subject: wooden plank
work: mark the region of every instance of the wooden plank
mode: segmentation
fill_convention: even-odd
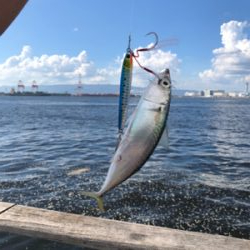
[[[198,250],[250,250],[250,241],[229,237],[191,232],[138,224],[111,220],[72,214],[16,205],[0,215],[0,231],[9,232],[34,237],[42,238],[75,245],[97,249],[151,249]]]
[[[27,2],[27,0],[0,0],[0,7],[1,5],[0,12],[0,37],[16,17],[22,9]]]
[[[15,204],[12,203],[0,202],[0,214],[6,210],[10,208]]]

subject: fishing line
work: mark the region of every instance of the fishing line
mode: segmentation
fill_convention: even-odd
[[[135,60],[139,66],[140,67],[144,70],[152,74],[158,78],[158,79],[160,78],[155,72],[140,64],[140,63],[137,58],[139,57],[139,52],[149,51],[154,49],[158,43],[159,39],[158,40],[158,35],[154,32],[150,32],[147,34],[145,35],[151,35],[151,34],[155,35],[156,41],[152,46],[148,48],[145,48],[137,49],[134,54],[133,50],[131,48],[131,39],[132,29],[134,21],[134,14],[135,4],[135,0],[130,0],[130,8],[129,27],[130,30],[129,35],[129,43],[127,51],[129,53],[131,53],[132,58],[135,59]]]
[[[130,10],[129,25],[129,34],[130,38],[132,34],[132,28],[134,21],[134,12],[135,4],[135,0],[130,0]]]

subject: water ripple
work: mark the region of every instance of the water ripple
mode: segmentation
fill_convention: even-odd
[[[244,100],[173,99],[168,123],[169,131],[169,148],[158,147],[143,168],[128,180],[106,195],[105,200],[106,212],[102,213],[97,209],[94,201],[80,195],[81,190],[98,190],[105,178],[115,148],[117,127],[117,98],[111,97],[24,97],[0,97],[0,200],[38,207],[121,220],[202,232],[215,233],[250,239],[250,154],[250,135],[249,131],[250,117],[247,111],[250,107],[250,103]],[[0,248],[20,250],[26,245],[30,249],[38,249],[39,243],[47,249],[73,249],[66,245],[0,233]],[[89,169],[78,174],[68,174],[81,169]],[[138,99],[132,99],[131,113]]]

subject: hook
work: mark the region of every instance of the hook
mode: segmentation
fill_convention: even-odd
[[[141,65],[138,60],[137,57],[134,57],[134,58],[139,66],[146,71],[152,74],[159,79],[157,80],[161,80],[160,79],[159,75],[152,70],[150,70],[150,69],[146,67]]]
[[[155,39],[155,43],[150,47],[145,48],[137,49],[134,55],[134,57],[139,57],[139,53],[137,52],[145,51],[149,51],[154,49],[157,45],[159,40],[158,37],[157,33],[153,32],[150,32],[146,34],[146,36],[149,35],[153,34],[154,35],[156,40]]]
[[[155,73],[155,72],[151,70],[146,67],[142,66],[139,62],[137,58],[139,57],[139,52],[145,51],[149,51],[154,49],[157,45],[159,40],[158,37],[158,35],[154,32],[150,32],[145,35],[149,35],[153,34],[155,36],[155,40],[156,39],[154,44],[150,47],[145,48],[137,49],[135,53],[132,53],[132,55],[138,64],[141,68],[157,77],[159,79],[160,79],[159,75]]]

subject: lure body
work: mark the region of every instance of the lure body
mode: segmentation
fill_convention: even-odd
[[[132,79],[133,63],[133,55],[129,45],[123,61],[121,74],[120,83],[120,89],[119,104],[119,108],[118,113],[119,111],[118,118],[118,134],[119,132],[118,145],[120,140],[124,129],[127,117],[128,109],[128,104],[130,95]]]

